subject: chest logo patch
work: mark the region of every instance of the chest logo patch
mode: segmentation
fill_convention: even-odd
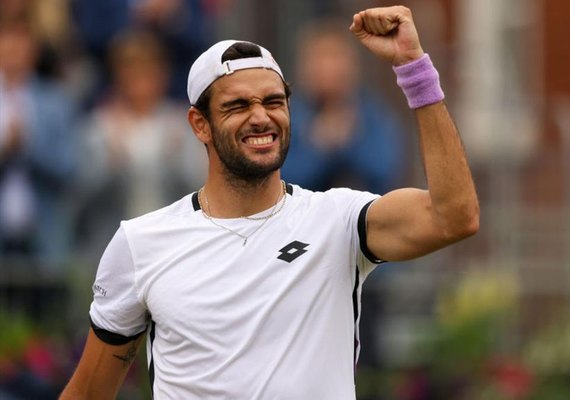
[[[293,261],[300,256],[308,251],[304,249],[310,244],[303,243],[298,241],[293,241],[278,251],[281,253],[277,258],[281,260],[285,261],[289,263]]]

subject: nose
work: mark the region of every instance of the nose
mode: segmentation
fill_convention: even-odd
[[[258,126],[265,126],[270,123],[270,119],[266,109],[262,104],[256,103],[251,106],[250,111],[249,121],[251,125]]]

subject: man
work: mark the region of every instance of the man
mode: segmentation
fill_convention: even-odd
[[[358,356],[359,296],[363,279],[382,260],[396,261],[418,257],[474,234],[478,229],[478,202],[460,140],[445,106],[435,70],[421,48],[410,10],[400,6],[365,10],[355,15],[350,30],[372,53],[394,64],[398,80],[417,116],[429,190],[401,189],[382,196],[347,189],[313,192],[281,182],[279,171],[287,150],[289,135],[288,90],[279,68],[267,50],[249,43],[226,41],[216,44],[196,60],[189,74],[188,94],[192,105],[187,117],[198,139],[206,145],[209,157],[209,173],[205,187],[164,209],[123,223],[102,258],[94,287],[95,297],[90,313],[92,325],[82,359],[62,398],[112,398],[117,392],[148,326],[149,373],[155,398],[214,399],[355,399],[354,366]]]

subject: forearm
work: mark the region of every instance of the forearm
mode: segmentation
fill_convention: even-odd
[[[477,231],[478,227],[479,208],[476,191],[460,137],[444,102],[439,102],[415,110],[419,130],[420,144],[432,206],[432,211],[434,218],[447,235],[453,238],[459,236],[467,236]]]
[[[479,206],[473,182],[459,135],[443,101],[444,95],[439,82],[439,76],[428,55],[423,52],[410,10],[401,6],[390,7],[369,9],[355,15],[350,29],[365,47],[380,58],[391,62],[399,85],[405,94],[410,108],[414,109],[419,127],[420,144],[429,187],[428,191],[407,188],[393,191],[376,200],[368,210],[366,235],[369,248],[377,257],[386,260],[406,260],[430,253],[473,234],[479,229]]]
[[[77,400],[106,399],[110,400],[115,399],[128,370],[128,366],[124,370],[108,369],[101,361],[102,356],[97,360],[92,360],[92,364],[87,368],[79,366],[62,393],[59,400]],[[99,370],[95,374],[93,370]]]
[[[59,398],[59,400],[79,400],[102,399],[106,399],[111,400],[116,398],[120,387],[106,384],[100,385],[92,381],[95,381],[84,374],[76,373],[72,378],[64,389]],[[121,378],[122,381],[125,378]]]
[[[115,398],[144,338],[143,334],[135,340],[123,345],[110,345],[99,340],[91,328],[82,357],[76,370],[60,397],[60,400],[75,399],[111,399]]]

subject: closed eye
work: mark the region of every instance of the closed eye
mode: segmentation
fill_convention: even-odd
[[[238,98],[224,103],[221,106],[222,111],[225,112],[236,112],[241,111],[249,107],[249,102],[245,99]]]
[[[264,102],[265,107],[270,109],[277,108],[284,106],[285,102],[282,100],[272,100],[274,101]]]
[[[249,106],[249,104],[244,104],[242,105],[236,105],[232,107],[226,109],[225,111],[228,112],[237,112],[242,111],[248,108]]]
[[[265,107],[272,108],[278,108],[284,106],[286,101],[286,97],[284,95],[280,94],[276,94],[268,96],[262,100]]]
[[[253,101],[250,101],[244,98],[238,98],[229,101],[222,104],[221,107],[222,112],[228,113],[241,112],[246,110],[252,105]],[[286,105],[286,95],[279,93],[267,96],[262,100],[262,104],[265,108],[270,109],[277,109]]]

